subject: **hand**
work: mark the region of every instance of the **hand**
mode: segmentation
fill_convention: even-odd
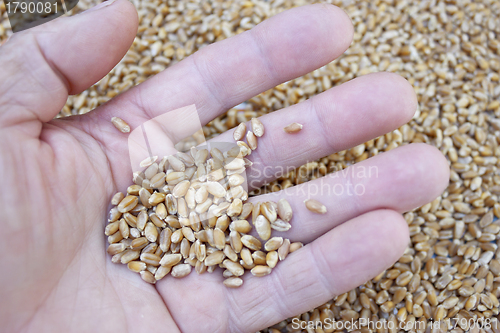
[[[287,235],[291,240],[309,243],[280,263],[270,276],[259,278],[246,275],[241,289],[228,289],[223,286],[221,274],[192,274],[182,279],[167,277],[154,285],[147,284],[124,266],[110,263],[103,231],[111,196],[132,183],[126,135],[116,130],[109,120],[114,116],[123,118],[134,128],[166,111],[195,104],[203,125],[233,106],[279,84],[309,72],[336,59],[349,45],[354,32],[350,20],[342,10],[329,5],[314,5],[290,10],[266,21],[250,31],[207,47],[90,113],[70,118],[53,120],[65,103],[68,95],[79,93],[106,75],[128,50],[137,30],[137,14],[129,1],[119,0],[99,9],[60,19],[15,35],[0,48],[0,118],[2,193],[0,280],[0,326],[7,332],[117,332],[122,331],[253,332],[315,307],[371,279],[396,261],[408,245],[408,227],[401,213],[430,202],[444,190],[448,181],[448,164],[438,149],[422,144],[407,145],[358,163],[355,167],[376,170],[376,175],[363,177],[351,172],[296,186],[291,192],[265,195],[274,200],[286,196],[294,209],[293,227]],[[255,163],[249,176],[255,179],[264,166],[273,171],[282,166],[296,166],[354,146],[397,128],[411,119],[417,103],[412,87],[401,77],[386,72],[361,77],[327,91],[307,101],[261,117],[267,131],[251,158]],[[327,215],[314,215],[301,203],[308,195],[308,187],[319,182],[333,189],[345,188],[344,194],[315,195],[328,207]],[[304,124],[304,129],[297,135],[285,134],[282,129],[293,121]],[[362,194],[347,195],[348,184],[364,190]],[[232,141],[231,133],[223,133],[216,141]],[[268,171],[256,186],[272,180]]]

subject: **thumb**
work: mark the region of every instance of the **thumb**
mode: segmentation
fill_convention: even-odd
[[[34,120],[45,122],[54,118],[64,105],[69,94],[75,94],[84,90],[105,76],[123,57],[132,43],[136,33],[138,24],[137,12],[132,4],[125,0],[109,0],[81,14],[70,17],[59,18],[45,24],[14,34],[0,49],[0,128],[26,123]],[[38,126],[39,130],[32,133],[37,136],[42,126]]]

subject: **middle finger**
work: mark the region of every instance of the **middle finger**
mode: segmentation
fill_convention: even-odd
[[[388,209],[402,213],[423,205],[435,199],[447,187],[449,178],[449,164],[440,151],[429,145],[423,144],[410,144],[392,150],[356,164],[343,170],[309,182],[280,191],[250,198],[250,202],[278,201],[286,197],[293,209],[292,228],[284,233],[276,233],[276,236],[282,236],[295,241],[309,242],[322,235],[331,229],[353,218],[377,209]],[[326,206],[327,210],[326,214],[316,214],[306,209],[304,201],[310,198],[316,199]]]
[[[247,177],[250,190],[257,188],[305,163],[357,145],[396,129],[410,120],[415,112],[417,103],[415,94],[410,84],[401,76],[390,73],[376,73],[357,78],[320,94],[306,101],[266,115],[259,118],[265,127],[265,134],[258,141],[258,148],[248,157],[254,164],[247,171]],[[300,132],[293,134],[284,133],[283,127],[293,122],[301,123],[304,127]],[[209,141],[214,142],[234,142],[233,135],[234,130],[230,130]],[[250,129],[248,122],[246,129]]]

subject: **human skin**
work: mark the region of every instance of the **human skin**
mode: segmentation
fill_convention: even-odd
[[[2,205],[0,243],[0,325],[5,332],[177,332],[254,332],[315,307],[369,280],[394,263],[401,256],[409,241],[407,224],[401,214],[429,202],[441,194],[448,184],[449,170],[446,160],[436,148],[422,144],[406,145],[362,162],[365,167],[374,167],[379,171],[376,179],[339,178],[325,179],[331,184],[363,184],[367,191],[362,195],[332,195],[319,198],[328,208],[328,214],[319,216],[307,211],[299,195],[280,193],[266,196],[287,197],[295,210],[289,237],[308,244],[277,265],[270,275],[260,278],[245,275],[243,286],[237,290],[224,287],[220,273],[198,275],[194,273],[183,279],[166,278],[151,286],[124,266],[111,263],[103,233],[111,196],[130,184],[131,178],[126,135],[116,130],[109,120],[114,116],[124,118],[133,128],[167,111],[194,104],[203,125],[235,105],[261,92],[327,64],[343,53],[352,42],[353,27],[346,14],[335,6],[320,4],[292,9],[265,21],[252,30],[207,47],[86,115],[53,120],[66,102],[68,95],[81,92],[105,76],[125,54],[135,37],[138,23],[135,8],[126,0],[120,0],[103,7],[71,17],[60,18],[41,26],[16,34],[0,48],[0,168],[2,189],[0,199]],[[257,186],[273,178],[256,179],[260,167],[299,166],[306,162],[349,148],[398,128],[413,117],[417,103],[413,89],[403,78],[391,73],[375,73],[358,78],[322,93],[307,101],[262,117],[266,132],[252,156],[255,166],[250,172]],[[298,143],[293,147],[287,143],[293,139],[281,130],[292,120],[305,124]],[[217,140],[230,141],[232,133],[223,133]]]

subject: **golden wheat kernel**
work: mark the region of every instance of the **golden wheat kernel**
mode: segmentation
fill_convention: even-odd
[[[253,259],[253,263],[256,265],[266,265],[266,253],[263,251],[262,251],[258,250],[260,251],[255,251],[251,254]]]
[[[172,267],[171,271],[171,275],[176,278],[181,278],[187,276],[191,272],[192,268],[192,266],[188,264],[177,264],[177,265]]]
[[[280,219],[276,219],[275,221],[270,224],[271,228],[274,230],[282,232],[288,231],[291,227],[291,224]]]
[[[296,133],[302,130],[303,126],[304,125],[294,122],[284,127],[284,131],[287,133]]]
[[[179,172],[183,172],[186,170],[186,166],[180,159],[175,156],[171,155],[170,154],[167,158],[169,165],[170,166],[171,166],[173,170]]]
[[[309,199],[303,202],[305,203],[307,209],[314,213],[323,214],[324,214],[327,212],[327,208],[320,202],[314,199]]]
[[[246,234],[250,232],[252,230],[252,226],[250,224],[247,220],[236,220],[232,222],[231,223],[229,226],[230,231],[236,231],[240,233]]]
[[[168,274],[171,270],[171,266],[159,266],[156,271],[154,275],[155,280],[159,281],[160,280]]]
[[[139,261],[132,261],[127,264],[127,265],[130,270],[134,272],[138,273],[142,271],[146,270],[146,263]]]
[[[295,243],[291,243],[289,248],[289,252],[292,253],[303,247],[303,243],[299,242],[293,242]]]
[[[238,263],[230,260],[229,259],[225,259],[223,262],[225,267],[235,276],[240,276],[244,274],[244,270],[242,266]]]
[[[243,139],[245,135],[246,129],[246,124],[244,123],[240,123],[235,129],[233,133],[233,137],[235,141],[239,141]]]
[[[254,223],[255,229],[259,236],[262,240],[267,241],[271,236],[271,224],[270,224],[268,219],[263,215],[259,215]]]
[[[133,209],[138,203],[138,197],[133,195],[129,195],[122,199],[121,201],[117,207],[117,208],[120,213],[124,213],[129,211]]]
[[[131,129],[128,123],[127,123],[122,119],[118,117],[112,117],[111,120],[112,123],[120,132],[125,133],[129,133]]]
[[[262,137],[264,134],[264,127],[262,123],[259,119],[255,118],[252,118],[251,121],[251,125],[252,131],[255,135],[257,137]]]
[[[229,277],[223,281],[224,285],[229,288],[238,288],[243,284],[243,280],[241,278],[237,277]]]
[[[114,255],[123,252],[126,248],[125,244],[121,243],[113,243],[115,244],[111,244],[108,246],[107,253],[113,256]]]
[[[270,268],[274,268],[278,262],[279,258],[278,252],[276,251],[270,251],[272,252],[268,252],[266,256],[266,263]]]
[[[272,237],[265,243],[264,247],[266,251],[273,251],[277,250],[282,246],[283,242],[284,241],[282,237]]]
[[[120,222],[118,221],[113,221],[108,224],[105,229],[105,235],[108,236],[109,236],[113,234],[118,231]]]
[[[152,156],[148,157],[140,162],[140,167],[145,168],[146,168],[155,163],[158,158],[158,156]]]
[[[253,275],[258,277],[262,277],[270,274],[272,270],[272,268],[268,266],[262,265],[258,265],[251,269],[252,276]]]
[[[117,205],[123,200],[124,196],[125,195],[121,192],[118,192],[112,197],[111,204],[116,206]]]
[[[217,265],[223,262],[225,256],[223,251],[216,251],[207,256],[204,262],[204,263],[207,267]]]
[[[287,200],[283,198],[278,201],[277,208],[277,212],[279,216],[282,220],[289,223],[293,216],[293,212],[291,206]]]
[[[155,279],[153,274],[149,271],[147,270],[143,270],[145,271],[140,271],[140,275],[143,280],[151,284],[155,284],[156,283],[156,279]]]
[[[109,214],[109,218],[108,222],[114,222],[121,218],[122,214],[118,209],[118,207],[114,207],[110,210]]]
[[[248,132],[246,136],[247,141],[248,145],[249,146],[251,150],[256,150],[258,146],[258,143],[257,138],[253,132],[249,131]]]

